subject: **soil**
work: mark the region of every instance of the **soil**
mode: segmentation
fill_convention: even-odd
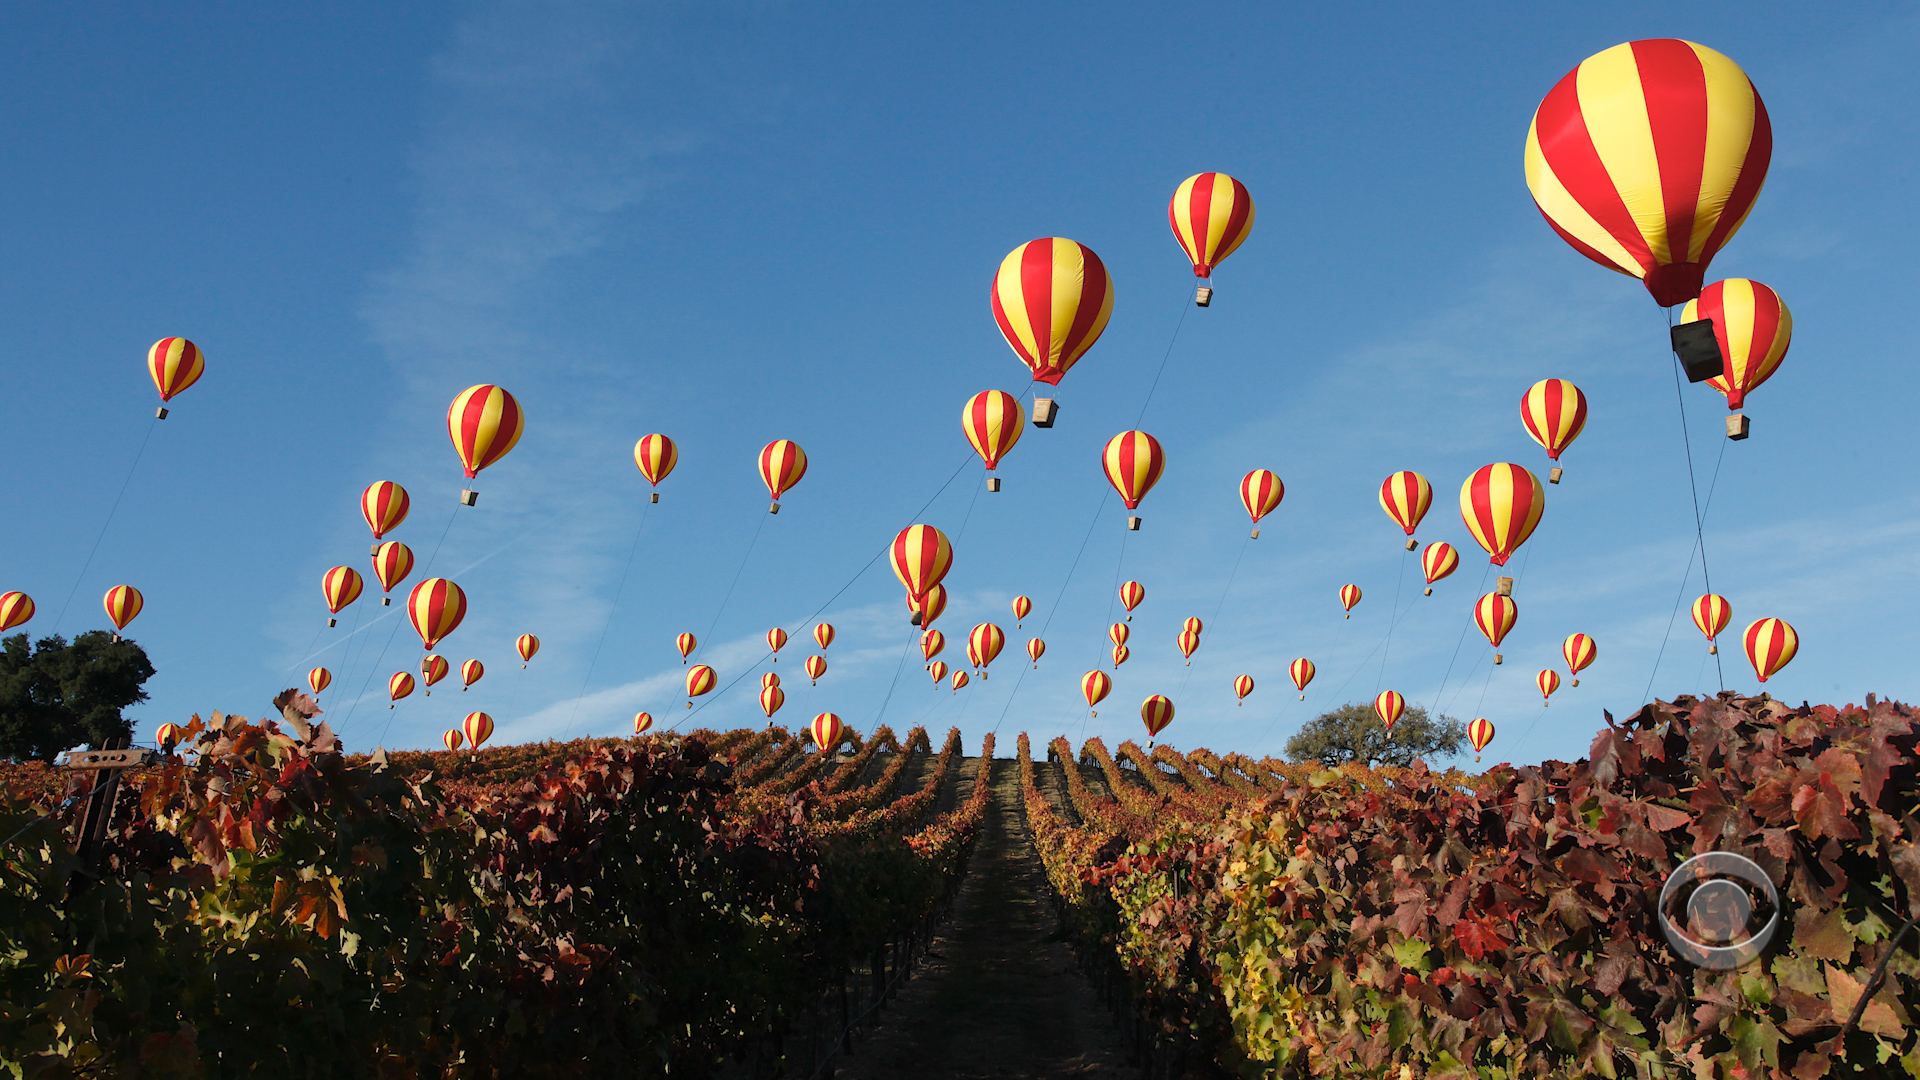
[[[1076,965],[1072,952],[1056,933],[1058,926],[1042,867],[1023,821],[1017,762],[993,761],[992,798],[949,924],[938,935],[918,972],[886,1007],[878,1028],[837,1064],[837,1080],[1010,1080],[1052,1078],[1134,1080],[1140,1071],[1127,1065],[1118,1030]]]

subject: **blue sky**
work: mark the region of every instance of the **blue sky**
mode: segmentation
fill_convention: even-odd
[[[35,596],[34,636],[106,626],[98,597],[121,582],[143,589],[147,609],[130,628],[160,669],[135,717],[142,733],[199,710],[254,714],[317,662],[337,676],[322,702],[352,747],[428,745],[473,707],[493,713],[503,741],[625,731],[636,708],[668,724],[761,724],[753,693],[769,625],[797,632],[783,656],[790,725],[830,708],[850,723],[1138,737],[1141,698],[1175,698],[1174,743],[1272,753],[1317,710],[1381,691],[1500,727],[1489,761],[1578,756],[1608,709],[1720,686],[1720,674],[1675,598],[1702,592],[1689,485],[1662,315],[1636,282],[1593,266],[1553,236],[1530,204],[1519,163],[1530,112],[1553,82],[1589,54],[1632,37],[1681,36],[1721,49],[1749,71],[1773,114],[1777,152],[1758,208],[1709,273],[1768,282],[1795,311],[1794,350],[1749,405],[1754,437],[1727,444],[1720,398],[1694,386],[1684,396],[1715,590],[1732,600],[1735,628],[1769,614],[1799,628],[1801,655],[1767,687],[1794,702],[1914,696],[1916,557],[1913,199],[1916,18],[1908,7],[1861,5],[1822,19],[1795,5],[1648,4],[1319,9],[1074,6],[481,3],[263,10],[245,5],[16,9],[5,21],[1,306],[12,334],[0,586]],[[972,392],[1027,387],[986,306],[991,271],[1014,245],[1050,234],[1093,246],[1117,281],[1111,328],[1061,385],[1059,426],[1027,432],[988,495],[956,421]],[[1461,479],[1492,460],[1547,466],[1516,417],[1520,391],[1543,376],[1574,379],[1593,406],[1537,534],[1514,561],[1520,617],[1497,670],[1468,621],[1484,563],[1454,510]],[[394,535],[470,593],[472,612],[439,652],[489,665],[483,682],[386,707],[384,678],[422,655],[400,612],[365,596],[328,631],[317,583],[329,565],[368,567],[357,493],[378,478],[410,489],[414,514]],[[940,525],[956,543],[948,636],[992,618],[1011,639],[991,678],[954,695],[927,682],[885,560],[855,575],[910,520]],[[1192,274],[1165,224],[1165,201],[1181,178],[1211,168],[1247,182],[1260,209],[1253,237],[1218,271],[1213,308],[1190,309]],[[508,386],[528,411],[528,432],[465,510],[442,416],[453,394],[478,381]],[[1406,467],[1431,477],[1437,497],[1420,537],[1462,547],[1462,570],[1422,598],[1415,564],[1374,499],[1381,477]],[[1099,445],[1137,422],[1164,443],[1170,463],[1132,535],[1097,466]],[[1146,583],[1129,661],[1097,720],[1078,703],[1078,676],[1105,657],[1116,582]],[[175,333],[204,347],[208,374],[155,426],[145,347]],[[773,437],[801,442],[812,471],[771,518],[753,457]],[[1531,680],[1575,630],[1597,638],[1600,661],[1543,710]],[[686,629],[731,689],[688,717],[673,636]],[[1283,476],[1287,498],[1250,544],[1234,485],[1255,466]],[[682,462],[651,507],[629,451],[650,430],[676,438]],[[819,608],[841,631],[817,688],[799,674],[808,617]],[[1305,654],[1321,671],[1303,704],[1286,684],[1285,664]],[[1172,646],[1186,615],[1209,623],[1190,668]],[[1759,689],[1729,634],[1724,685]],[[148,432],[152,437],[90,563],[86,560]],[[1037,670],[1015,659],[1041,626],[1050,648]],[[546,643],[524,671],[510,649],[522,631]],[[1335,594],[1349,580],[1367,596],[1346,621]],[[1036,610],[1016,631],[1006,602],[1024,592]],[[1230,681],[1244,672],[1259,688],[1235,708]]]

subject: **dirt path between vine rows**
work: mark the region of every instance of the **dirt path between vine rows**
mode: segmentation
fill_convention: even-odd
[[[1053,1078],[1135,1080],[1139,1071],[1127,1066],[1116,1026],[1078,969],[1068,945],[1052,938],[1057,926],[1042,867],[1023,822],[1017,761],[993,761],[992,799],[951,919],[920,969],[887,1006],[878,1029],[835,1071],[838,1080],[1009,1080]]]

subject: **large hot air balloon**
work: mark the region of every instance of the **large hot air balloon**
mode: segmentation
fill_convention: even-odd
[[[1141,709],[1142,718],[1151,739],[1167,726],[1174,717],[1175,709],[1171,700],[1162,695],[1152,695],[1143,701]]]
[[[409,672],[398,672],[391,676],[389,680],[390,700],[395,702],[410,695],[415,687],[415,679]],[[390,709],[394,707],[391,703]]]
[[[1176,238],[1192,264],[1196,278],[1209,279],[1213,269],[1239,246],[1250,233],[1255,217],[1254,204],[1245,186],[1225,173],[1209,172],[1190,177],[1179,185],[1169,203],[1169,221]]]
[[[1041,639],[1036,637],[1029,640],[1027,644],[1027,652],[1037,670],[1038,662],[1046,650],[1046,643]]]
[[[422,640],[424,649],[430,650],[459,626],[467,611],[467,600],[464,593],[457,584],[445,578],[428,578],[417,584],[411,592],[408,601],[409,617]]]
[[[808,658],[805,664],[805,669],[811,680],[810,685],[817,685],[817,680],[829,669],[824,656],[815,655]]]
[[[540,648],[540,640],[534,634],[521,634],[516,639],[516,651],[523,661],[523,670]]]
[[[1493,648],[1498,649],[1507,633],[1511,630],[1517,619],[1517,604],[1508,596],[1495,592],[1483,595],[1476,604],[1474,611],[1475,623],[1487,638]],[[1501,656],[1497,652],[1493,660],[1497,664],[1502,662]]]
[[[939,618],[947,606],[948,594],[943,585],[935,585],[929,590],[924,599],[917,600],[909,594],[908,601],[908,609],[919,617],[913,624],[926,628]]]
[[[945,661],[934,661],[928,667],[933,682],[937,684],[945,681],[949,669]]]
[[[317,667],[310,670],[309,675],[309,683],[311,688],[316,695],[324,691],[330,684],[332,680],[331,672],[326,667]]]
[[[358,598],[363,590],[363,580],[356,570],[345,566],[337,566],[327,571],[323,576],[323,597],[331,614],[335,614]],[[334,625],[336,620],[329,617],[328,626]]]
[[[1797,653],[1798,641],[1797,633],[1791,625],[1777,618],[1763,618],[1750,624],[1744,632],[1743,641],[1746,654],[1760,682],[1764,683],[1792,660]]]
[[[1709,593],[1699,597],[1691,608],[1693,621],[1710,642],[1710,654],[1717,654],[1717,635],[1729,625],[1731,617],[1731,605],[1724,597]]]
[[[1591,637],[1583,633],[1576,633],[1569,636],[1563,643],[1563,655],[1567,662],[1572,686],[1577,687],[1579,683],[1578,674],[1593,663],[1597,656],[1597,645]]]
[[[1736,278],[1709,284],[1697,298],[1688,302],[1680,318],[1686,323],[1710,318],[1723,360],[1723,373],[1706,381],[1726,396],[1728,407],[1737,410],[1743,408],[1745,395],[1766,381],[1777,369],[1790,347],[1793,316],[1776,292],[1760,282]]]
[[[1509,463],[1498,463],[1481,467],[1463,483],[1460,495],[1460,510],[1464,522],[1477,541],[1490,555],[1490,563],[1503,566],[1516,549],[1528,539],[1538,525],[1544,510],[1544,490],[1537,477],[1521,466]]]
[[[694,665],[687,674],[685,679],[687,694],[689,698],[688,707],[692,707],[692,698],[701,696],[711,691],[717,682],[717,674],[709,665]]]
[[[967,651],[971,665],[985,675],[985,670],[1004,647],[1004,633],[996,624],[983,623],[975,626],[969,635]]]
[[[1092,709],[1111,692],[1112,680],[1106,673],[1096,670],[1085,672],[1081,681],[1081,688],[1088,707]],[[1097,712],[1090,715],[1097,716]]]
[[[1590,57],[1556,84],[1537,109],[1525,145],[1525,174],[1535,202],[1550,225],[1576,250],[1602,265],[1642,279],[1657,303],[1667,308],[1698,296],[1708,264],[1744,221],[1760,191],[1770,162],[1773,135],[1765,107],[1747,75],[1731,60],[1710,48],[1677,39],[1646,39],[1619,45]]]
[[[399,484],[389,481],[379,481],[368,486],[363,493],[361,500],[361,510],[376,540],[383,539],[384,533],[395,528],[405,520],[410,508],[410,499],[405,489]]]
[[[373,569],[383,588],[383,593],[389,593],[394,586],[404,581],[414,567],[415,560],[411,549],[403,543],[391,541],[377,545],[373,553]],[[390,605],[390,597],[383,596],[382,606]]]
[[[1031,612],[1032,606],[1030,598],[1022,595],[1014,598],[1010,606],[1016,617],[1016,627],[1020,626],[1026,616]]]
[[[1112,655],[1114,666],[1116,670],[1130,658],[1130,650],[1128,646],[1124,645],[1115,645],[1112,651]]]
[[[786,696],[782,688],[777,685],[764,686],[759,696],[759,702],[766,716],[771,719],[778,710],[783,706]]]
[[[461,676],[463,684],[463,692],[470,687],[484,676],[485,670],[483,663],[476,659],[469,659],[461,664]]]
[[[1132,612],[1145,599],[1145,591],[1143,585],[1137,581],[1129,581],[1120,586],[1119,597],[1125,609],[1128,613],[1126,620],[1130,621]]]
[[[1240,497],[1253,525],[1252,538],[1257,538],[1259,534],[1258,524],[1265,515],[1275,509],[1282,501],[1285,491],[1283,483],[1276,473],[1263,469],[1256,469],[1245,475],[1240,486]]]
[[[900,531],[890,547],[890,559],[895,574],[906,589],[910,599],[917,602],[923,600],[932,588],[938,585],[950,569],[953,557],[951,545],[943,531],[930,525],[914,524]]]
[[[633,724],[635,736],[643,734],[653,726],[654,719],[650,713],[643,711],[635,713]]]
[[[819,647],[823,650],[829,647],[835,637],[835,628],[830,624],[822,622],[814,627],[813,635]]]
[[[461,392],[450,404],[447,420],[451,441],[468,479],[502,458],[516,445],[524,430],[524,416],[516,399],[507,391],[497,386],[480,384]]]
[[[676,647],[683,659],[683,664],[687,663],[687,659],[696,648],[698,643],[696,636],[689,632],[684,632],[676,636]]]
[[[34,616],[36,608],[32,598],[23,592],[10,591],[0,595],[0,631],[10,630],[27,622]]]
[[[1405,708],[1404,698],[1397,692],[1389,690],[1378,694],[1374,703],[1376,712],[1389,732],[1400,717],[1404,714]]]
[[[1436,582],[1452,574],[1458,567],[1459,557],[1455,548],[1447,542],[1436,542],[1427,545],[1421,554],[1422,566],[1427,585],[1424,594],[1430,596],[1433,592],[1431,586]]]
[[[1316,674],[1316,666],[1309,658],[1298,658],[1289,665],[1289,674],[1296,688],[1300,693],[1300,700],[1304,700],[1304,691]]]
[[[1495,733],[1495,727],[1492,722],[1484,718],[1477,718],[1469,723],[1467,730],[1468,737],[1476,752],[1475,762],[1480,761],[1480,754],[1491,741]]]
[[[484,712],[475,711],[468,714],[463,720],[462,729],[472,749],[477,752],[481,745],[490,738],[494,730],[494,722],[491,716]]]
[[[1190,657],[1200,644],[1202,635],[1191,630],[1183,630],[1177,637],[1176,641],[1177,647],[1186,659],[1186,665],[1190,667]]]
[[[966,686],[970,680],[968,673],[964,670],[957,670],[952,673],[951,684],[953,688],[953,692],[957,694],[957,690]]]
[[[1130,637],[1130,628],[1125,622],[1111,624],[1109,632],[1109,639],[1116,645],[1125,645]]]
[[[1106,476],[1129,510],[1134,510],[1157,482],[1164,470],[1165,458],[1161,445],[1150,434],[1136,430],[1123,432],[1113,437],[1104,448],[1102,462]],[[1137,516],[1129,516],[1129,528],[1138,530],[1140,520]]]
[[[1550,460],[1557,462],[1561,452],[1580,435],[1587,420],[1588,408],[1584,393],[1570,381],[1559,379],[1544,379],[1534,384],[1521,398],[1520,415],[1528,434],[1548,451]],[[1550,482],[1557,484],[1563,472],[1556,464],[1550,471]]]
[[[422,679],[427,697],[431,695],[430,687],[443,679],[450,672],[450,664],[446,659],[436,654],[430,654],[422,659]]]
[[[788,634],[784,629],[776,627],[766,631],[766,640],[773,655],[773,661],[777,663],[777,654],[786,643],[788,639]]]
[[[1243,675],[1237,676],[1234,682],[1234,689],[1238,700],[1237,704],[1243,704],[1244,700],[1254,689],[1255,683],[1251,676]]]
[[[990,298],[993,315],[1008,344],[1033,374],[1034,381],[1055,385],[1100,337],[1112,313],[1113,283],[1103,263],[1091,249],[1065,238],[1045,238],[1028,242],[1010,253],[1001,264],[991,287]]]
[[[812,738],[818,750],[823,753],[831,753],[837,748],[845,733],[845,727],[841,718],[830,712],[822,712],[813,719],[811,726]]]
[[[944,649],[945,641],[944,634],[937,630],[929,629],[921,635],[921,645],[923,653],[923,659],[930,662]]]
[[[1406,544],[1407,550],[1414,550],[1418,543],[1412,536],[1430,507],[1432,496],[1431,485],[1423,475],[1410,471],[1401,471],[1391,475],[1382,482],[1379,494],[1380,505],[1392,520],[1401,527],[1409,538]]]
[[[149,374],[164,403],[194,384],[204,372],[204,357],[200,349],[187,339],[179,337],[162,338],[150,347],[148,361]],[[159,419],[166,418],[166,410],[163,406],[156,414]]]
[[[1339,593],[1340,602],[1347,613],[1345,618],[1350,618],[1351,609],[1362,599],[1362,590],[1356,585],[1350,583],[1342,586]]]
[[[457,751],[464,744],[464,733],[457,729],[448,729],[443,734],[443,744],[449,752]]]
[[[1543,669],[1536,675],[1536,684],[1543,696],[1543,707],[1550,705],[1550,697],[1559,688],[1560,678],[1556,670],[1550,669]]]
[[[1000,390],[987,390],[972,396],[963,409],[962,424],[965,435],[990,472],[995,470],[1000,461],[1020,439],[1025,423],[1024,411],[1018,399]],[[988,490],[997,492],[1000,486],[998,477],[989,477]]]
[[[140,591],[133,586],[121,585],[109,589],[103,597],[103,605],[107,614],[118,630],[123,630],[143,610],[144,600]]]
[[[771,442],[759,453],[758,464],[760,474],[771,496],[772,502],[769,513],[778,513],[780,498],[803,478],[807,469],[807,455],[797,443],[783,439]]]
[[[673,440],[665,435],[656,433],[644,436],[636,442],[634,449],[635,462],[643,475],[654,488],[672,472],[677,463],[677,447]],[[658,503],[659,497],[657,490],[651,493],[651,502]]]

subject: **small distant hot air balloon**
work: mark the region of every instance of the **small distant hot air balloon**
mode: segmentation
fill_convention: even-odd
[[[337,566],[327,571],[323,576],[323,597],[331,614],[337,615],[340,610],[358,598],[363,590],[363,580],[356,570],[345,566]],[[334,626],[338,620],[329,617],[328,626]]]
[[[1164,451],[1156,439],[1147,433],[1135,430],[1123,432],[1113,437],[1104,448],[1102,462],[1106,476],[1129,510],[1134,510],[1158,481],[1165,467]],[[1138,530],[1140,517],[1129,516],[1129,529]]]
[[[944,585],[935,585],[922,600],[916,601],[910,594],[908,598],[908,608],[916,617],[911,623],[924,628],[929,627],[938,619],[947,606],[948,594]]]
[[[677,463],[677,447],[672,439],[662,434],[649,434],[638,440],[634,448],[635,462],[643,475],[654,489],[672,472]],[[656,503],[660,500],[657,490],[651,493],[651,502]]]
[[[445,578],[429,578],[418,583],[411,591],[408,602],[409,615],[414,627],[422,639],[424,649],[430,650],[459,626],[467,611],[467,600],[464,593],[457,584]]]
[[[1103,263],[1091,249],[1071,240],[1056,237],[1033,240],[1009,253],[1000,265],[989,294],[994,318],[1009,345],[1033,374],[1034,381],[1055,385],[1100,337],[1112,313],[1113,283]],[[1051,414],[1043,416],[1036,402],[1036,425],[1051,426]]]
[[[395,528],[405,520],[410,508],[410,499],[405,489],[399,484],[389,481],[379,481],[368,486],[363,493],[361,500],[361,510],[376,540],[383,539],[384,533]]]
[[[1489,554],[1493,565],[1504,565],[1513,552],[1532,535],[1544,512],[1544,490],[1537,477],[1521,466],[1509,463],[1497,463],[1481,467],[1463,483],[1460,495],[1460,509],[1463,520],[1476,540]]]
[[[1746,654],[1760,682],[1764,683],[1792,660],[1797,653],[1798,639],[1796,630],[1785,621],[1775,618],[1764,618],[1749,624],[1742,637]]]
[[[1725,394],[1730,409],[1743,409],[1745,395],[1766,381],[1776,371],[1791,345],[1792,314],[1776,292],[1760,282],[1736,278],[1708,284],[1697,298],[1688,302],[1680,318],[1684,323],[1710,318],[1723,360],[1723,373],[1706,381],[1715,389]]]
[[[762,680],[762,684],[763,688],[770,687],[777,687],[781,685],[781,680],[779,674],[772,672],[763,673]]]
[[[1404,698],[1397,692],[1389,690],[1378,694],[1374,703],[1376,712],[1389,732],[1400,717],[1404,714],[1405,706]]]
[[[170,722],[161,724],[156,731],[156,742],[163,752],[171,753],[173,746],[179,742],[184,736],[185,730],[182,726]]]
[[[1496,650],[1517,620],[1517,604],[1509,597],[1496,592],[1483,595],[1476,604],[1474,614],[1476,624]],[[1496,665],[1502,663],[1502,657],[1496,652],[1493,660]]]
[[[1492,722],[1484,718],[1478,718],[1469,723],[1467,731],[1468,737],[1476,752],[1475,762],[1480,761],[1480,754],[1493,738],[1495,733],[1495,727]]]
[[[1011,603],[1011,609],[1016,617],[1016,628],[1020,626],[1025,617],[1031,612],[1032,605],[1029,598],[1023,595],[1015,597]]]
[[[931,525],[916,524],[903,529],[895,538],[889,550],[891,564],[897,577],[905,588],[911,601],[923,601],[933,587],[938,586],[951,567],[953,556],[952,547],[945,534]]]
[[[1166,727],[1174,717],[1175,709],[1171,700],[1162,695],[1152,695],[1144,700],[1141,709],[1142,718],[1151,739]]]
[[[764,686],[759,696],[759,703],[765,714],[770,720],[783,705],[786,696],[782,688],[776,685]]]
[[[653,726],[654,719],[650,713],[643,711],[635,713],[633,724],[635,736],[643,734]]]
[[[1115,645],[1112,651],[1112,655],[1114,666],[1116,670],[1130,658],[1130,650],[1128,646],[1124,645]]]
[[[448,729],[443,734],[443,744],[449,752],[457,751],[464,744],[464,733],[457,729]]]
[[[1115,623],[1110,626],[1109,637],[1114,645],[1125,645],[1130,637],[1130,627],[1125,623]]]
[[[1276,508],[1282,501],[1285,491],[1283,483],[1276,473],[1263,469],[1256,469],[1245,475],[1240,486],[1240,497],[1253,525],[1251,538],[1257,538],[1259,534],[1258,524],[1262,518]]]
[[[822,712],[813,719],[811,726],[811,735],[818,750],[823,753],[832,753],[838,746],[844,735],[845,727],[840,717],[830,712]]]
[[[1214,268],[1237,248],[1249,235],[1255,219],[1254,205],[1245,185],[1224,173],[1208,172],[1191,176],[1179,185],[1169,203],[1169,221],[1176,238],[1192,264],[1196,278],[1209,279]],[[1211,293],[1209,289],[1195,300],[1202,307],[1210,305]]]
[[[1112,681],[1110,676],[1097,670],[1085,672],[1081,681],[1081,689],[1090,711],[1111,692]],[[1097,718],[1097,712],[1089,714]]]
[[[1244,700],[1252,691],[1255,685],[1254,680],[1249,676],[1244,674],[1237,677],[1234,682],[1234,689],[1238,700],[1237,704],[1243,704]]]
[[[410,695],[415,687],[415,679],[409,672],[398,672],[391,676],[389,680],[390,700],[395,702]],[[395,706],[390,703],[390,709]]]
[[[1445,542],[1437,542],[1427,545],[1422,552],[1422,565],[1427,585],[1423,595],[1431,596],[1432,592],[1431,586],[1436,582],[1452,574],[1458,568],[1459,556],[1453,546]]]
[[[483,677],[485,669],[481,661],[474,659],[469,659],[461,664],[461,676],[463,684],[463,692]]]
[[[1141,583],[1134,581],[1129,581],[1120,586],[1119,597],[1125,609],[1129,613],[1126,618],[1130,621],[1132,612],[1145,599],[1145,590]]]
[[[415,564],[414,554],[406,544],[395,541],[389,541],[375,546],[372,558],[374,571],[383,588],[383,593],[390,593],[391,589],[402,582],[409,575]],[[390,597],[382,596],[382,606],[390,606]]]
[[[422,679],[427,697],[431,695],[430,687],[443,679],[450,671],[449,662],[437,654],[430,654],[422,659]]]
[[[1027,652],[1037,670],[1037,663],[1046,650],[1046,643],[1041,639],[1036,637],[1029,640],[1027,644]]]
[[[1567,662],[1572,686],[1577,687],[1579,683],[1578,674],[1593,663],[1597,656],[1597,645],[1591,637],[1583,633],[1576,633],[1569,636],[1563,643],[1563,655]]]
[[[330,684],[332,680],[331,672],[326,667],[316,667],[310,670],[308,680],[311,688],[316,695],[324,691]]]
[[[540,648],[540,641],[537,636],[530,634],[522,634],[516,638],[516,651],[523,660],[523,670]]]
[[[140,613],[144,605],[144,600],[140,591],[133,586],[121,585],[109,589],[103,597],[103,605],[107,614],[118,630],[124,631],[125,627]]]
[[[797,443],[783,439],[771,442],[759,453],[758,464],[760,474],[771,496],[772,502],[769,513],[778,513],[780,498],[803,478],[807,469],[807,455]]]
[[[1556,670],[1550,669],[1543,669],[1536,675],[1536,684],[1543,696],[1543,707],[1550,705],[1550,697],[1559,688],[1560,678]]]
[[[149,374],[164,403],[194,384],[204,372],[204,357],[200,349],[187,339],[179,337],[162,338],[150,347],[148,361]],[[163,406],[156,413],[157,419],[166,419],[167,411]]]
[[[958,689],[963,688],[969,683],[970,679],[968,673],[964,670],[957,670],[952,673],[951,684],[953,688],[953,692],[957,694]]]
[[[933,682],[937,684],[945,680],[949,669],[947,664],[943,661],[933,661],[928,668]]]
[[[1196,634],[1201,634],[1204,630],[1204,623],[1197,617],[1189,617],[1183,621],[1183,630]]]
[[[524,430],[524,416],[516,399],[506,390],[494,385],[480,384],[468,388],[455,397],[450,405],[447,420],[451,440],[468,479],[502,458],[516,445]]]
[[[1339,593],[1340,602],[1347,613],[1346,618],[1350,618],[1351,609],[1362,599],[1362,590],[1356,585],[1350,583],[1342,586]]]
[[[986,669],[1002,650],[1005,639],[1004,633],[996,624],[982,623],[973,628],[969,635],[968,644],[968,655],[972,666],[980,671],[982,678],[986,677]]]
[[[827,662],[823,656],[816,655],[808,658],[805,664],[806,671],[812,681],[809,685],[817,685],[817,681],[828,669]]]
[[[1289,665],[1289,674],[1296,688],[1300,692],[1300,700],[1304,700],[1304,691],[1316,674],[1316,667],[1312,661],[1306,658],[1298,658]]]
[[[1194,651],[1199,647],[1201,638],[1200,634],[1191,630],[1184,630],[1178,635],[1176,643],[1179,650],[1186,659],[1186,665],[1190,667],[1190,658]]]
[[[830,624],[823,622],[816,625],[813,632],[813,636],[822,651],[829,647],[835,637],[835,628]]]
[[[693,666],[687,674],[685,682],[688,698],[688,708],[692,707],[692,698],[701,696],[713,690],[718,676],[712,667],[703,664]]]
[[[29,621],[35,613],[36,607],[30,596],[21,591],[10,591],[0,595],[0,631],[10,630]]]
[[[945,637],[940,631],[931,629],[922,633],[921,644],[924,659],[929,662],[944,649]]]
[[[777,662],[778,652],[786,643],[788,639],[787,633],[783,628],[776,627],[766,631],[766,640],[773,655],[773,662]]]
[[[495,726],[492,718],[488,713],[476,711],[468,714],[463,720],[462,729],[471,748],[475,752],[491,737]]]
[[[1580,435],[1587,420],[1588,406],[1584,394],[1570,381],[1559,379],[1545,379],[1534,384],[1522,397],[1520,411],[1524,426],[1531,437],[1548,451],[1550,460],[1557,462],[1561,452]],[[1563,471],[1556,465],[1550,471],[1549,482],[1558,484]]]
[[[1423,475],[1410,471],[1401,471],[1391,475],[1382,482],[1379,494],[1380,505],[1393,521],[1401,527],[1409,538],[1405,547],[1411,552],[1417,545],[1417,540],[1413,539],[1414,532],[1430,507],[1432,496],[1431,485]]]
[[[676,647],[683,659],[683,665],[687,663],[687,659],[697,647],[697,638],[691,632],[684,632],[676,636]]]
[[[1717,654],[1717,635],[1725,630],[1731,620],[1731,605],[1724,597],[1709,593],[1699,597],[1692,607],[1693,621],[1710,642],[1710,654]]]
[[[986,470],[991,472],[1020,439],[1025,423],[1024,411],[1018,399],[1002,391],[987,389],[968,399],[961,418],[963,430],[970,443],[983,460]],[[1000,488],[999,477],[988,477],[988,491],[997,492]]]

